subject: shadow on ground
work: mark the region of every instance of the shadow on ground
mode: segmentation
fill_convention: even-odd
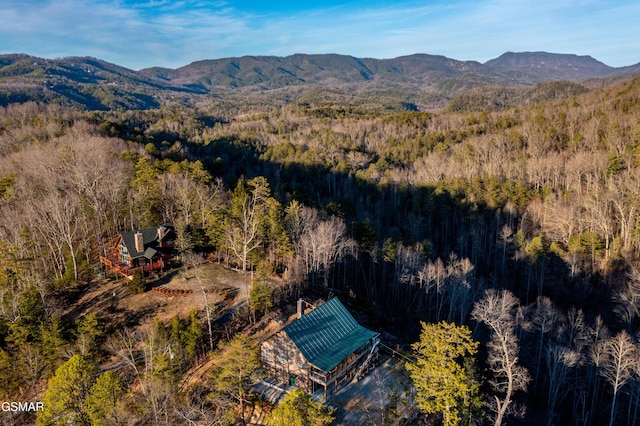
[[[403,418],[409,418],[413,410],[411,382],[402,362],[394,358],[388,358],[357,382],[353,382],[331,397],[328,404],[336,408],[336,424],[351,425],[373,425],[396,424]]]

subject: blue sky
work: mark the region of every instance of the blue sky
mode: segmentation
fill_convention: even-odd
[[[284,56],[296,53],[338,53],[360,57],[389,58],[416,53],[440,54],[455,59],[485,62],[507,51],[541,51],[589,55],[611,66],[625,66],[640,63],[640,1],[536,0],[381,1],[291,1],[119,0],[0,0],[0,53],[23,53],[49,58],[72,56],[93,56],[134,69],[154,66],[179,67],[197,60],[247,55],[269,55]]]

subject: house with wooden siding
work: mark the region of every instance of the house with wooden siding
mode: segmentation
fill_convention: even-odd
[[[365,374],[378,356],[379,334],[359,325],[338,298],[333,298],[306,314],[304,312],[304,301],[298,301],[298,318],[261,344],[261,361],[269,375],[284,384],[298,387],[311,394],[321,391],[325,400],[332,395],[341,387]]]
[[[162,225],[145,229],[121,233],[116,240],[109,253],[105,256],[100,257],[101,263],[127,277],[132,277],[135,271],[139,269],[142,273],[166,268],[171,259],[175,254],[175,243],[176,235],[173,225]]]

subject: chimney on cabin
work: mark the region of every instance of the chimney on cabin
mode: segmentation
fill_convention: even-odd
[[[164,226],[159,226],[157,229],[157,237],[158,241],[160,241],[164,238],[165,234],[165,230]]]
[[[305,303],[303,299],[301,297],[297,302],[297,313],[298,319],[302,317],[304,314],[304,309]]]
[[[134,242],[135,248],[137,252],[144,252],[144,243],[143,236],[142,232],[138,231],[134,234]]]

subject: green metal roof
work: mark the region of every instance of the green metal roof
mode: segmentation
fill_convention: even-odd
[[[337,298],[333,298],[317,308],[288,325],[283,329],[303,355],[309,362],[324,372],[328,372],[368,341],[378,334],[361,326],[360,326]]]

